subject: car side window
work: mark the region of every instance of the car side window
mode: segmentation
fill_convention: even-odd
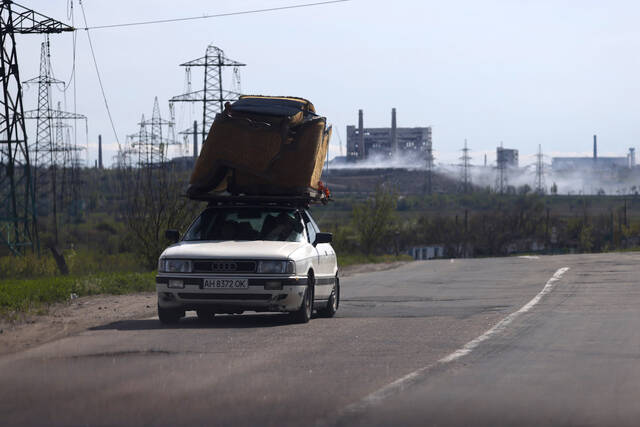
[[[309,243],[311,243],[315,242],[316,236],[316,232],[317,232],[310,218],[306,212],[305,212],[304,216],[304,220],[308,238],[309,239]]]

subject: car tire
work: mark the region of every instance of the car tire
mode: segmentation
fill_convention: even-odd
[[[294,318],[297,323],[308,323],[311,318],[313,310],[313,276],[309,276],[307,288],[306,288],[300,308],[296,311],[292,313]]]
[[[158,315],[159,319],[162,324],[175,324],[179,322],[180,318],[184,316],[184,313],[178,309],[167,308],[163,308],[158,305]]]
[[[198,319],[198,320],[206,322],[214,319],[216,313],[214,311],[206,309],[198,309],[196,311]]]
[[[329,318],[334,317],[337,311],[339,306],[340,296],[340,289],[339,280],[336,276],[336,281],[329,298],[325,307],[319,310],[318,309],[318,313],[321,317],[325,317]]]

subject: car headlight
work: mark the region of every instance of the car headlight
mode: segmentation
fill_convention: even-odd
[[[295,263],[292,261],[259,261],[258,266],[257,273],[277,274],[295,274]]]
[[[173,272],[187,273],[192,272],[192,264],[190,260],[170,259],[160,259],[159,262],[158,271],[174,273]]]

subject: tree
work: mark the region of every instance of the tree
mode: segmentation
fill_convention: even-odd
[[[145,165],[135,168],[122,169],[120,181],[122,186],[121,191],[124,202],[124,219],[131,238],[132,246],[141,257],[145,266],[152,269],[157,265],[158,257],[169,242],[164,235],[165,230],[170,229],[183,230],[193,218],[198,208],[198,204],[184,197],[184,184],[172,169],[170,164],[163,164]]]
[[[363,252],[367,255],[389,245],[384,245],[385,242],[391,242],[391,235],[394,229],[396,204],[397,204],[396,196],[381,187],[378,187],[373,197],[362,203],[353,206],[353,224],[361,247]]]
[[[579,246],[581,251],[586,252],[590,252],[594,245],[592,233],[592,227],[588,224],[584,224],[580,232],[579,237]]]

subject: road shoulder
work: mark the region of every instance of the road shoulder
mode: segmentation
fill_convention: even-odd
[[[0,318],[0,355],[14,353],[79,333],[90,328],[118,321],[148,318],[156,315],[156,296],[154,292],[123,295],[98,295],[77,298],[66,302],[51,305],[44,314],[27,313],[12,321]],[[407,262],[395,262],[391,263],[365,264],[348,266],[340,270],[340,277],[347,277],[362,273],[395,269],[407,264]]]

